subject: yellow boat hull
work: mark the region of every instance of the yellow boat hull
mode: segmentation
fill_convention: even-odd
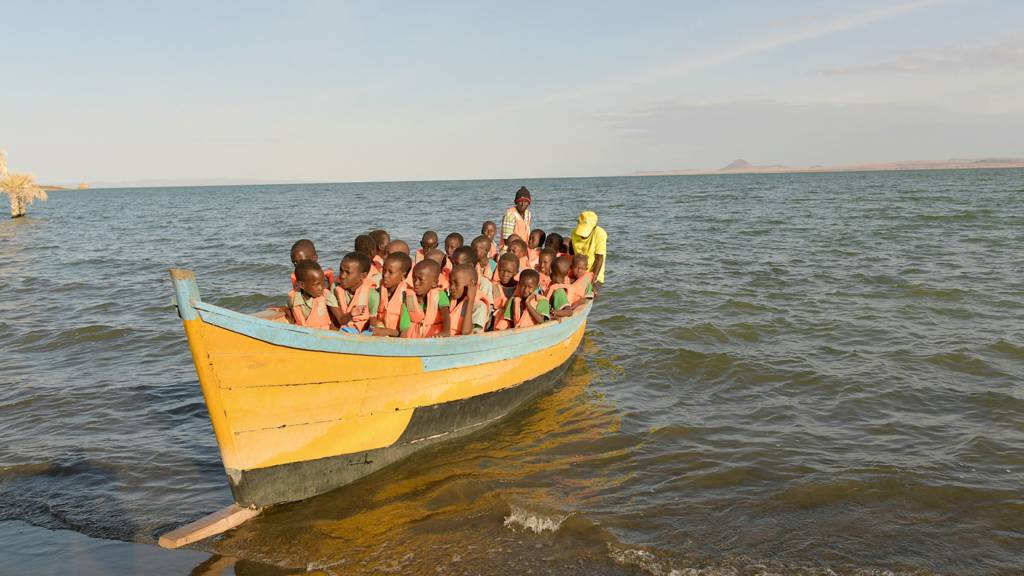
[[[201,386],[235,500],[239,505],[260,507],[307,498],[354,481],[431,444],[472,432],[504,416],[556,383],[579,346],[586,324],[589,305],[570,318],[526,329],[445,339],[415,340],[385,339],[314,330],[244,315],[201,302],[191,271],[171,270],[176,296]]]

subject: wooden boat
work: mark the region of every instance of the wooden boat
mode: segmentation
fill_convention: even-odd
[[[564,372],[581,341],[591,305],[583,306],[571,317],[528,328],[452,338],[406,340],[346,334],[291,325],[279,314],[245,315],[201,301],[193,272],[170,269],[177,303],[234,499],[239,508],[257,508],[304,499],[349,483],[432,444],[475,431],[504,416],[550,387]]]

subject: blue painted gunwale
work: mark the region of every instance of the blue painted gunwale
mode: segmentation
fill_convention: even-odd
[[[530,354],[550,347],[570,337],[585,322],[592,304],[579,309],[572,317],[548,322],[534,327],[450,338],[414,339],[381,338],[314,329],[257,318],[201,301],[195,279],[174,280],[179,311],[184,319],[200,318],[205,322],[239,334],[280,346],[311,351],[385,357],[421,357],[425,371],[442,370],[510,359]]]

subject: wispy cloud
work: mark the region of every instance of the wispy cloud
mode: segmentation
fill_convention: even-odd
[[[994,44],[966,46],[948,46],[940,48],[915,50],[903,53],[890,60],[875,63],[818,70],[819,75],[846,75],[884,73],[898,73],[911,74],[938,73],[961,70],[1024,70],[1024,34],[1018,34]]]
[[[916,11],[948,3],[955,0],[913,0],[897,4],[811,22],[797,28],[730,45],[661,64],[635,74],[617,76],[580,88],[557,92],[519,102],[510,107],[514,109],[530,108],[560,101],[572,100],[594,96],[603,93],[676,78],[684,74],[729,63],[745,57],[891,19]]]

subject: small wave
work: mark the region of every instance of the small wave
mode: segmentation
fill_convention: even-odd
[[[563,522],[570,517],[571,513],[559,514],[543,514],[531,511],[515,505],[510,504],[510,514],[504,518],[504,526],[513,530],[520,529],[533,531],[535,533],[540,534],[546,531],[555,532],[560,528]]]

